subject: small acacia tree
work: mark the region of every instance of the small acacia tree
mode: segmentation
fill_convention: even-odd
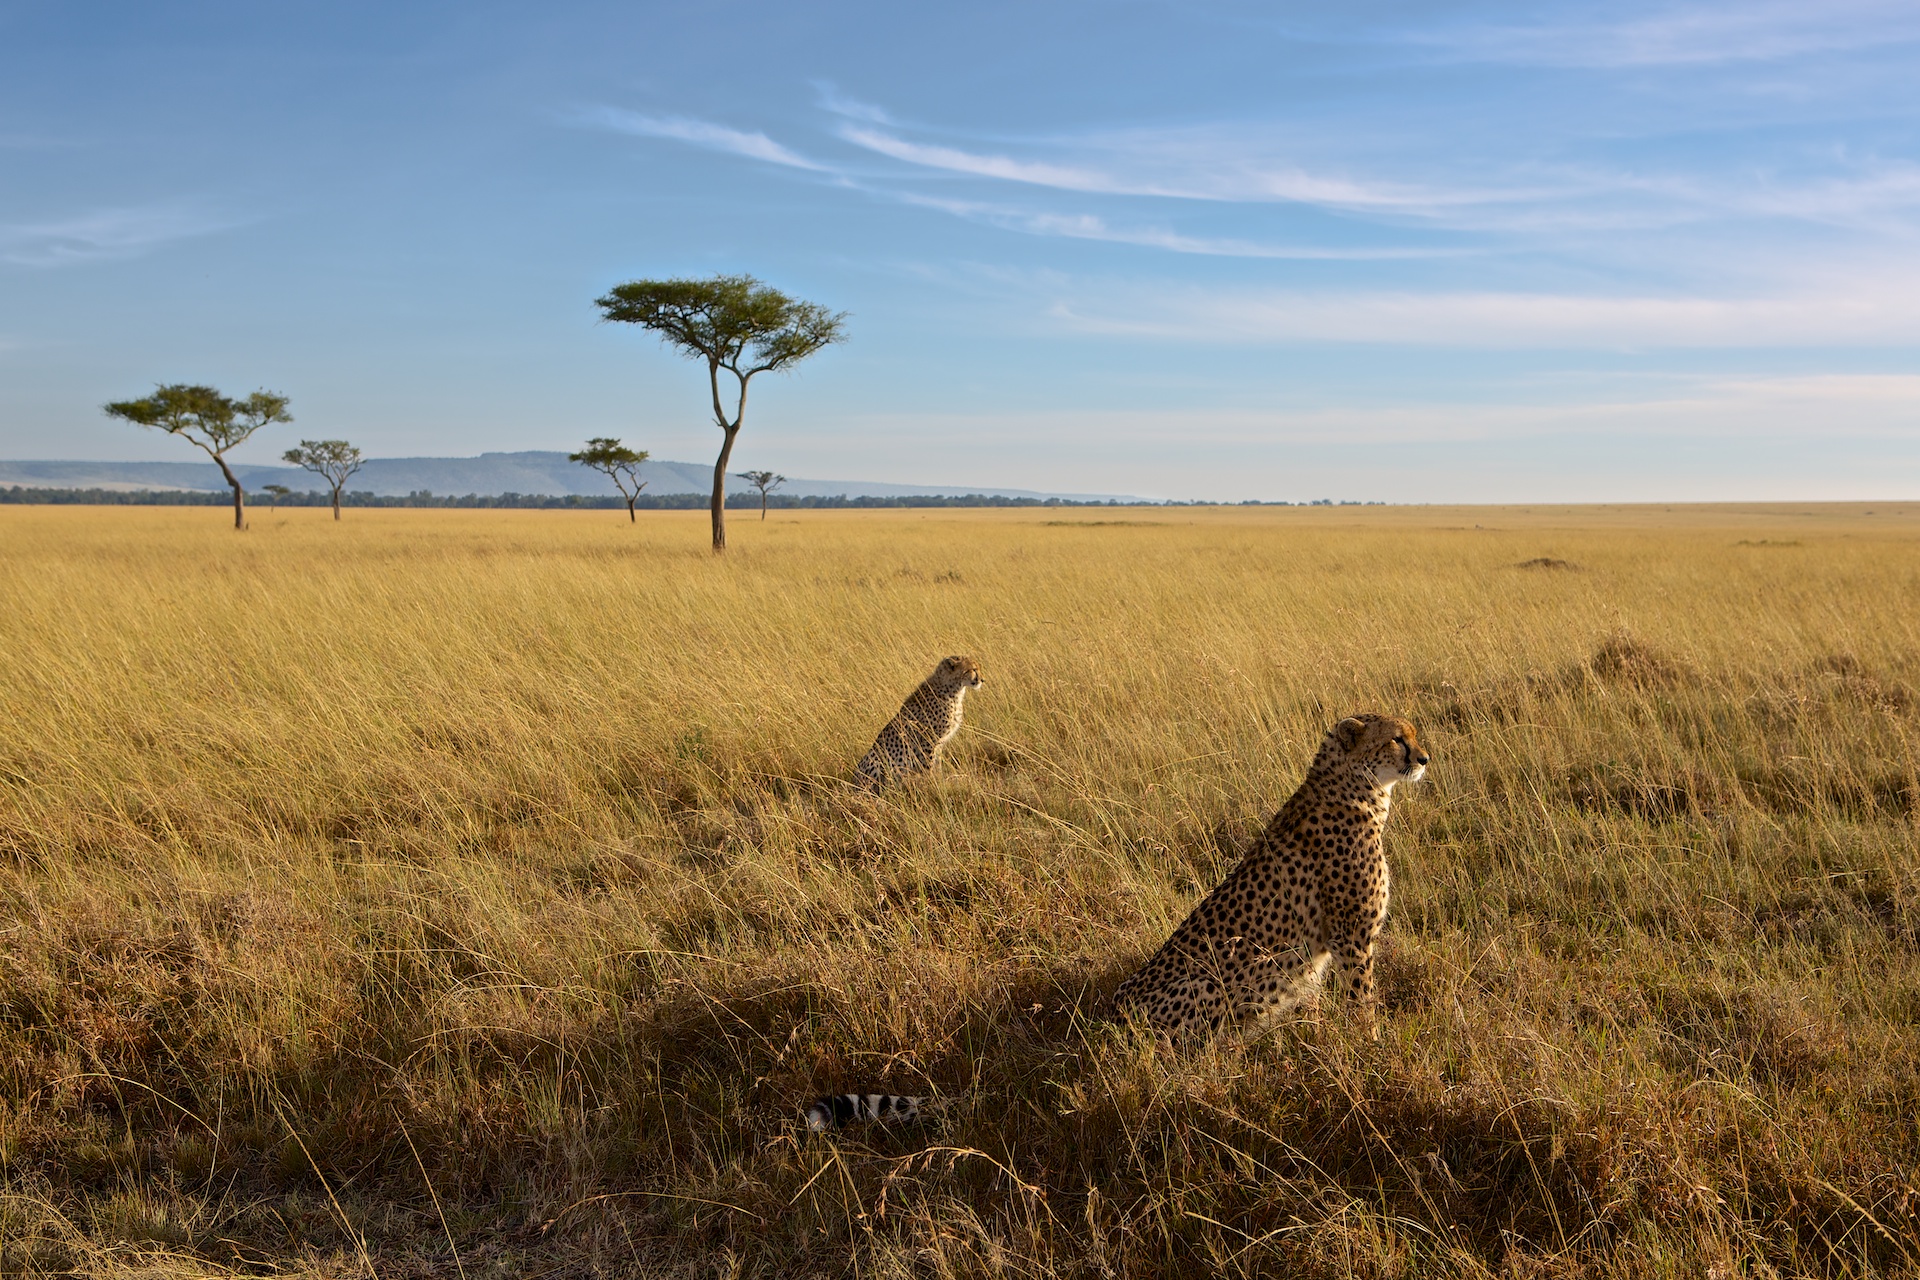
[[[312,441],[303,439],[298,447],[283,453],[284,461],[320,475],[330,485],[333,518],[340,521],[342,494],[346,481],[363,466],[364,459],[360,449],[343,440]]]
[[[713,415],[724,437],[715,469],[711,505],[713,551],[725,552],[725,482],[728,462],[743,416],[749,381],[754,375],[786,368],[844,337],[845,313],[834,313],[819,305],[793,299],[745,274],[701,279],[642,280],[619,285],[597,301],[605,320],[637,324],[654,332],[683,355],[705,361],[709,371]],[[731,417],[723,401],[720,374],[724,370],[734,377],[738,389]]]
[[[276,512],[278,502],[290,495],[291,491],[288,486],[275,483],[262,485],[261,489],[270,495],[272,506]]]
[[[771,491],[787,481],[787,477],[768,470],[737,472],[739,477],[747,480],[758,489],[762,498],[762,516],[764,522],[767,512],[767,499]]]
[[[649,451],[628,449],[618,438],[597,437],[589,440],[585,449],[568,455],[569,460],[602,472],[610,478],[625,498],[631,522],[637,522],[634,509],[637,498],[648,482],[638,479],[638,469],[650,456]]]
[[[261,390],[236,401],[207,386],[188,384],[161,384],[146,398],[104,405],[106,414],[189,440],[209,454],[232,489],[236,531],[246,529],[243,486],[226,461],[225,454],[269,423],[290,423],[293,419],[287,409],[289,397]]]

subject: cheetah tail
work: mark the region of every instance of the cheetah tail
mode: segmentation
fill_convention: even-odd
[[[809,1129],[814,1132],[826,1132],[852,1122],[890,1122],[913,1123],[920,1119],[932,1100],[925,1097],[884,1094],[836,1094],[818,1099],[806,1109],[805,1116]]]

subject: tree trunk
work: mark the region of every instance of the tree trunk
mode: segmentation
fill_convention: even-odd
[[[726,551],[725,518],[725,482],[731,450],[744,416],[750,372],[743,376],[735,366],[727,366],[738,382],[738,395],[734,417],[729,421],[723,409],[719,389],[718,375],[721,365],[718,359],[709,357],[710,386],[716,423],[724,433],[723,446],[716,464],[711,509],[713,533],[713,550],[717,555]]]
[[[637,523],[637,518],[635,514],[635,504],[637,496],[628,499],[627,503],[630,519],[630,523]]]
[[[724,428],[724,443],[715,467],[714,487],[710,505],[712,522],[712,549],[717,554],[726,552],[727,546],[725,524],[725,482],[730,454],[739,428],[737,421],[733,426]]]
[[[227,482],[233,490],[233,496],[236,531],[244,531],[246,527],[242,486],[222,456],[216,452],[211,455],[220,468]]]
[[[763,498],[762,513],[763,523],[766,518],[767,510],[767,495],[765,491],[763,491]]]
[[[340,489],[336,486],[332,492],[332,504],[333,518],[337,522],[341,519],[340,508],[341,503],[340,496]]]

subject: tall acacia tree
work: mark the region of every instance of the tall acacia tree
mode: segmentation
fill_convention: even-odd
[[[792,298],[746,274],[700,279],[639,280],[617,286],[597,301],[605,320],[636,324],[653,331],[683,355],[707,362],[714,418],[724,435],[715,469],[711,505],[713,551],[725,552],[725,483],[729,458],[742,421],[750,378],[758,374],[783,369],[844,338],[845,314]],[[737,381],[732,416],[724,405],[720,374],[724,370]]]
[[[762,498],[762,515],[764,523],[767,512],[767,500],[771,491],[787,481],[787,477],[768,470],[757,470],[737,473],[739,477],[747,480],[757,488]]]
[[[343,440],[312,441],[303,439],[297,448],[287,450],[283,455],[284,461],[322,476],[330,485],[333,516],[336,522],[340,520],[342,492],[346,481],[363,466],[364,459],[360,449]]]
[[[287,409],[289,397],[260,390],[242,399],[232,399],[205,385],[161,384],[150,396],[137,400],[109,403],[103,407],[106,414],[186,439],[209,453],[232,490],[236,531],[246,529],[243,486],[226,461],[225,454],[270,423],[290,423],[293,419]]]
[[[638,478],[638,469],[650,456],[649,451],[628,449],[618,438],[590,438],[585,449],[568,455],[569,460],[602,472],[612,480],[626,501],[631,522],[638,523],[633,509],[639,495],[648,483]]]

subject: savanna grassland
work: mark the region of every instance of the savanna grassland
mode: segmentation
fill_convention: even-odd
[[[0,509],[0,1273],[114,1275],[298,1272],[340,1276],[1707,1277],[1920,1275],[1920,506],[1799,508],[1034,510],[736,515],[728,559],[706,552],[703,514],[351,511],[257,511],[243,536],[208,509]],[[1169,1049],[1103,1018],[1103,997],[1159,943],[1295,785],[1327,724],[1356,709],[1408,714],[1434,756],[1428,780],[1401,793],[1386,838],[1396,884],[1381,966],[1383,1039],[1373,1043],[1339,1007],[1260,1039]],[[902,697],[948,652],[977,657],[986,677],[939,777],[872,799],[842,781]],[[809,1137],[797,1113],[815,1094],[859,1087],[932,1093],[948,1100],[926,1126]]]

